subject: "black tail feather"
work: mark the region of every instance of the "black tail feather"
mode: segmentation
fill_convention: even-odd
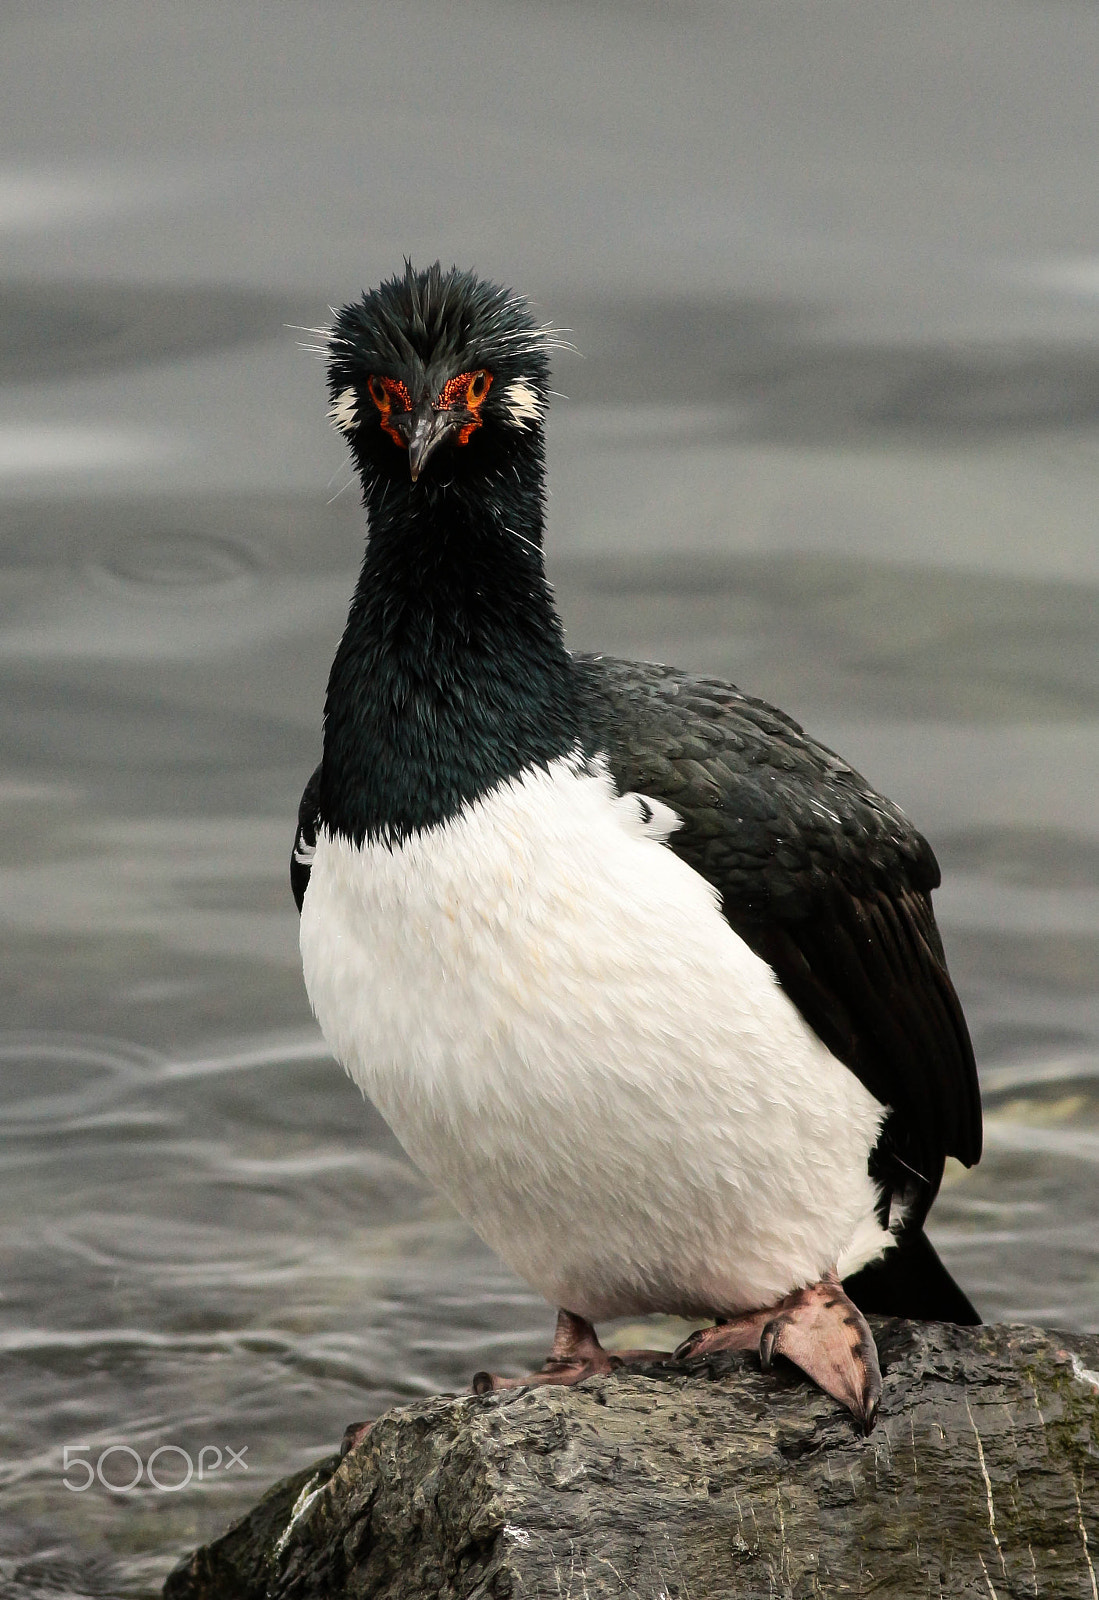
[[[943,1265],[926,1235],[920,1230],[904,1237],[881,1260],[871,1264],[845,1280],[844,1289],[863,1314],[892,1315],[916,1320],[941,1321],[967,1326],[979,1325],[982,1319]]]

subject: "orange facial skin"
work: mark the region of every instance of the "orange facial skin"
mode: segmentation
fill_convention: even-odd
[[[394,411],[411,411],[411,398],[405,385],[396,379],[371,375],[367,382],[368,393],[381,415],[381,426],[391,439],[403,448],[407,448],[407,443],[389,419]]]
[[[493,380],[492,374],[484,370],[461,374],[449,380],[440,394],[432,403],[435,411],[448,411],[458,407],[468,412],[470,416],[457,434],[456,443],[465,445],[482,421],[479,413]],[[411,398],[405,385],[397,379],[372,375],[367,380],[367,390],[381,417],[381,426],[390,438],[404,449],[408,443],[390,420],[395,412],[409,412],[412,408]]]
[[[449,410],[458,405],[470,413],[470,418],[462,427],[457,437],[457,444],[465,445],[474,431],[481,425],[480,408],[486,397],[493,380],[491,374],[482,369],[475,372],[461,374],[448,381],[440,395],[434,403],[436,409]]]

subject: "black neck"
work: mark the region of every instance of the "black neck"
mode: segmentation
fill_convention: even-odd
[[[567,753],[578,740],[578,717],[571,665],[542,565],[540,499],[502,488],[490,506],[442,491],[418,493],[402,485],[373,495],[368,484],[366,498],[370,527],[364,562],[327,688],[320,814],[326,827],[361,844],[365,838],[395,841],[441,822],[509,776]]]

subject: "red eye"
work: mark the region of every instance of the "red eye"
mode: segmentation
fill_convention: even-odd
[[[390,397],[382,383],[377,377],[371,375],[368,379],[367,385],[370,396],[377,408],[384,413],[390,411],[392,404]]]
[[[482,370],[473,374],[469,381],[467,392],[467,397],[470,404],[475,405],[482,401],[488,390],[490,379],[487,372]]]

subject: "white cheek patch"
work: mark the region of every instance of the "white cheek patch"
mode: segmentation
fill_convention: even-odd
[[[504,402],[511,420],[516,427],[524,429],[529,425],[539,421],[542,413],[542,402],[533,387],[523,378],[512,381],[504,392]]]
[[[357,422],[358,398],[356,391],[353,387],[348,387],[341,392],[332,403],[328,412],[328,418],[337,429],[345,433],[351,432]]]

